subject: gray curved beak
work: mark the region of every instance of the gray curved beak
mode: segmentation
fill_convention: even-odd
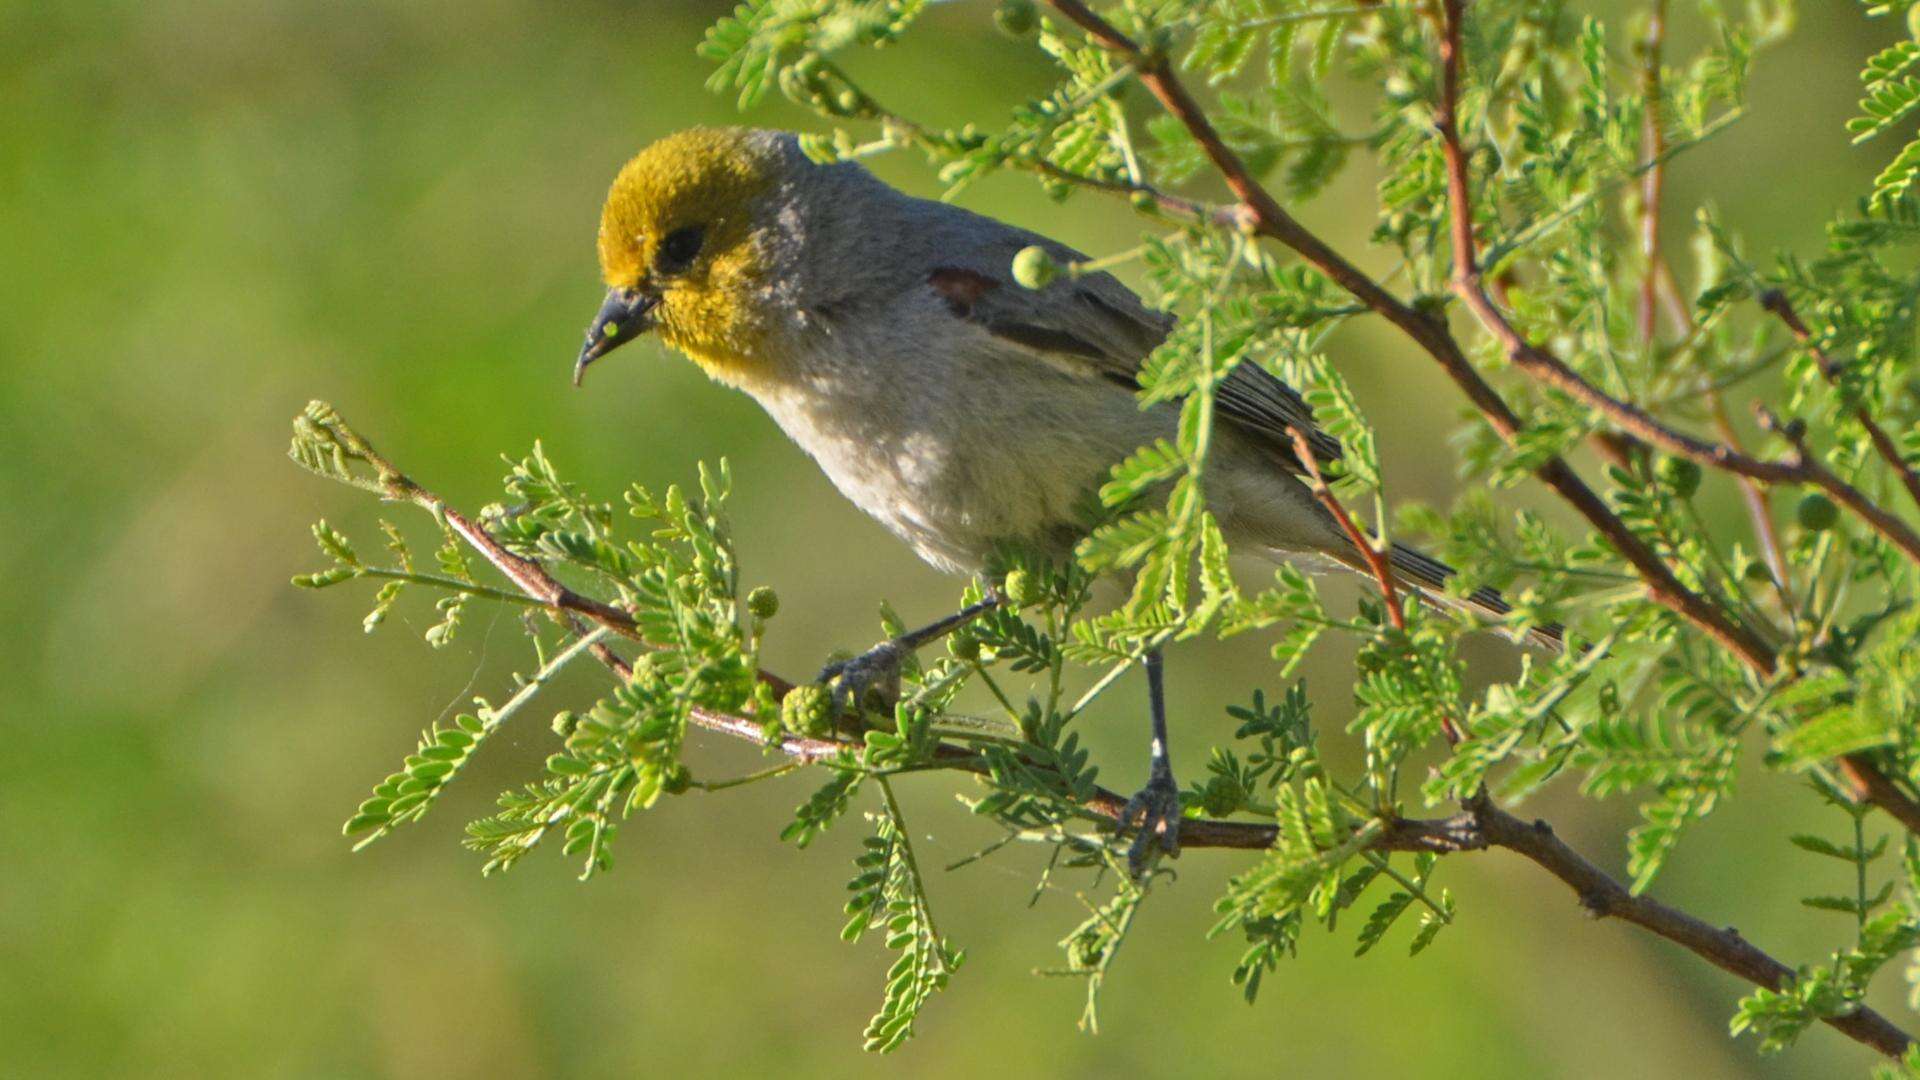
[[[586,368],[599,358],[645,333],[652,326],[651,311],[660,302],[657,296],[637,290],[615,290],[610,291],[587,331],[584,345],[576,362],[573,379],[575,387],[581,385]]]

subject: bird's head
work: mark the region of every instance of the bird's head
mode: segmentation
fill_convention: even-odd
[[[733,381],[752,368],[766,338],[771,264],[764,224],[783,175],[794,167],[792,151],[776,133],[737,128],[696,128],[670,135],[648,146],[622,168],[609,191],[598,233],[599,263],[610,292],[590,327],[575,369],[576,383],[590,362],[653,329],[666,343],[695,359],[712,375]]]

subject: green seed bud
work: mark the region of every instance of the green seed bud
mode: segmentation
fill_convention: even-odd
[[[1702,475],[1701,467],[1690,459],[1667,456],[1662,456],[1657,463],[1655,473],[1660,482],[1682,499],[1689,498],[1698,490]]]
[[[1016,569],[1007,574],[1003,582],[1002,593],[1017,606],[1023,607],[1038,602],[1041,598],[1040,584],[1031,572],[1021,569]]]
[[[747,598],[747,607],[753,617],[763,621],[772,619],[778,612],[780,603],[777,593],[769,586],[760,586],[751,590]]]
[[[1037,22],[1037,10],[1033,0],[1002,0],[994,12],[994,21],[1001,31],[1011,37],[1022,38],[1033,32]]]
[[[809,737],[822,737],[831,733],[833,720],[831,695],[825,687],[813,684],[795,687],[783,698],[781,709],[781,724],[788,732]]]
[[[1059,265],[1044,248],[1036,245],[1024,248],[1015,257],[1012,263],[1013,276],[1021,286],[1033,290],[1042,289],[1056,278],[1060,271]]]
[[[955,658],[968,662],[977,661],[982,654],[982,643],[972,635],[963,631],[954,634],[948,638],[948,649]]]
[[[661,788],[666,794],[673,795],[683,794],[690,787],[692,778],[690,771],[682,764],[676,763],[662,777]]]
[[[855,113],[861,105],[862,100],[859,93],[850,89],[844,89],[836,96],[835,103],[839,111],[843,113]]]
[[[1773,576],[1768,566],[1764,562],[1755,561],[1748,564],[1744,569],[1742,573],[1743,578],[1750,583],[1758,585],[1772,584]]]
[[[578,717],[570,711],[562,711],[555,714],[551,722],[551,728],[556,735],[564,739],[570,737],[578,727]]]
[[[1838,510],[1834,503],[1824,494],[1814,492],[1808,494],[1801,499],[1796,509],[1797,519],[1801,527],[1811,532],[1821,532],[1833,528],[1838,520]]]

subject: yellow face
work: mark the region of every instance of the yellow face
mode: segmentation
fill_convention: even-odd
[[[775,186],[780,158],[747,130],[731,128],[695,128],[668,136],[649,146],[622,168],[609,192],[598,235],[599,261],[611,294],[596,331],[617,308],[620,295],[670,345],[697,360],[712,376],[734,383],[751,374],[767,328],[759,299],[764,295],[766,268],[752,231],[755,205]],[[607,340],[583,362],[628,341],[637,329],[629,324]]]

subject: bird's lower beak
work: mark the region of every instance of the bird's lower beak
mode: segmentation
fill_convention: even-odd
[[[609,291],[603,304],[587,331],[585,343],[574,368],[574,384],[580,385],[587,367],[602,356],[646,332],[652,326],[651,313],[660,300],[657,295],[635,289],[615,289]]]

